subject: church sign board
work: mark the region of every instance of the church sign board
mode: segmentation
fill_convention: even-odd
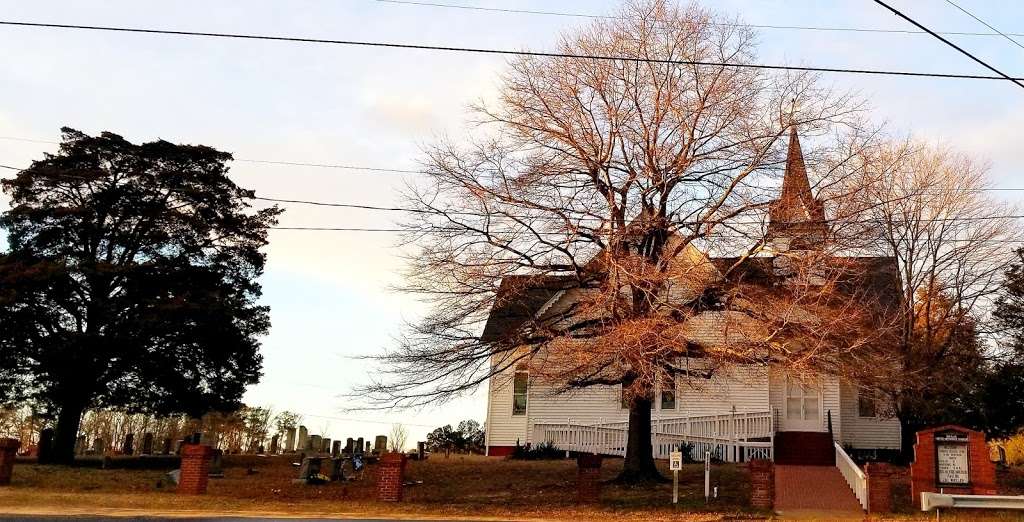
[[[936,469],[937,481],[940,486],[964,486],[970,484],[969,439],[967,433],[951,430],[935,434]]]
[[[914,461],[911,467],[911,494],[916,507],[920,508],[920,494],[924,492],[959,494],[996,495],[995,467],[989,459],[984,433],[957,426],[942,426],[917,432],[914,448]]]

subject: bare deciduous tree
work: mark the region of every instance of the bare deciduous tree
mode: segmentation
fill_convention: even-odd
[[[890,256],[897,260],[902,286],[899,320],[899,339],[894,352],[899,362],[898,380],[887,374],[872,376],[892,398],[906,435],[916,432],[914,404],[920,399],[958,385],[958,368],[981,365],[992,353],[976,339],[975,333],[986,335],[986,319],[1005,272],[1014,258],[1012,244],[1022,238],[1015,207],[993,198],[986,190],[990,185],[987,166],[946,146],[935,146],[907,141],[883,147],[871,161],[871,180],[859,195],[868,196],[866,219],[877,226],[873,248],[876,254]]]
[[[601,20],[563,38],[560,51],[576,55],[635,57],[639,59],[557,58],[527,57],[513,61],[504,77],[499,104],[474,106],[478,135],[466,145],[444,140],[427,150],[428,181],[409,185],[409,201],[421,212],[407,225],[409,242],[416,246],[404,290],[429,302],[433,312],[411,326],[398,347],[382,356],[387,377],[366,388],[382,405],[409,406],[456,397],[490,378],[508,378],[513,367],[527,367],[531,381],[559,393],[592,386],[621,386],[629,406],[629,434],[622,482],[659,480],[650,445],[651,406],[656,385],[662,379],[700,380],[721,367],[738,364],[781,364],[794,371],[839,371],[850,354],[869,349],[881,330],[864,328],[871,314],[855,285],[845,284],[860,267],[830,258],[845,246],[824,229],[824,208],[807,185],[783,189],[785,201],[776,202],[782,168],[804,171],[804,158],[817,168],[819,194],[835,200],[833,221],[856,223],[856,214],[843,206],[844,178],[860,173],[861,159],[875,136],[863,129],[860,101],[819,86],[813,77],[707,63],[753,64],[755,58],[754,33],[739,22],[692,5],[679,9],[662,0],[629,2],[619,16]],[[539,288],[575,294],[569,306],[525,318],[514,328],[479,334],[492,311],[510,309]],[[763,255],[780,235],[798,238],[783,248],[795,252],[758,275],[746,273],[751,259]],[[816,145],[801,155],[796,127]],[[691,371],[680,358],[702,358],[702,371]],[[708,341],[708,330],[724,333],[719,340]],[[798,206],[813,215],[786,212]],[[821,249],[799,244],[808,238]]]
[[[406,427],[400,423],[396,423],[392,425],[388,440],[388,447],[391,452],[403,452],[408,440],[408,431]]]

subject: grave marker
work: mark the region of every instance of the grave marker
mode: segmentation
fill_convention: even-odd
[[[307,446],[309,437],[307,428],[304,426],[299,426],[298,433],[297,444],[295,448],[296,451],[303,451],[308,450]]]
[[[144,435],[143,440],[141,451],[141,454],[145,455],[149,455],[153,454],[154,434],[150,432],[146,432]]]
[[[288,427],[286,430],[286,436],[285,440],[284,453],[292,453],[295,449],[296,427]]]
[[[375,439],[373,452],[379,455],[383,455],[387,450],[387,437],[383,435],[378,435]]]
[[[274,455],[278,454],[278,445],[279,435],[275,434],[271,439],[270,448],[270,454]]]
[[[121,447],[121,453],[124,455],[133,455],[134,451],[134,433],[127,433]]]

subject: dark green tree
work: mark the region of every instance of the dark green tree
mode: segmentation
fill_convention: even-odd
[[[12,199],[11,208],[0,216],[0,227],[8,232],[9,249],[0,262],[0,402],[27,401],[38,405],[56,420],[55,460],[71,462],[81,415],[89,407],[118,407],[161,415],[177,413],[198,416],[210,410],[237,410],[245,387],[258,381],[262,365],[258,338],[269,330],[269,308],[257,303],[262,291],[257,280],[264,270],[267,233],[281,211],[277,207],[258,210],[249,207],[253,192],[237,187],[227,176],[230,154],[205,146],[177,145],[162,140],[137,145],[109,132],[94,137],[65,127],[59,151],[46,156],[1,185]]]

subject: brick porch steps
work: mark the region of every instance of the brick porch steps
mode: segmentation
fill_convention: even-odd
[[[835,466],[835,452],[832,437],[829,433],[817,432],[780,432],[775,435],[774,452],[774,460],[776,464],[789,465],[802,465]]]
[[[837,468],[825,466],[775,465],[775,510],[780,512],[808,510],[855,514],[863,514],[862,509],[853,492]]]

